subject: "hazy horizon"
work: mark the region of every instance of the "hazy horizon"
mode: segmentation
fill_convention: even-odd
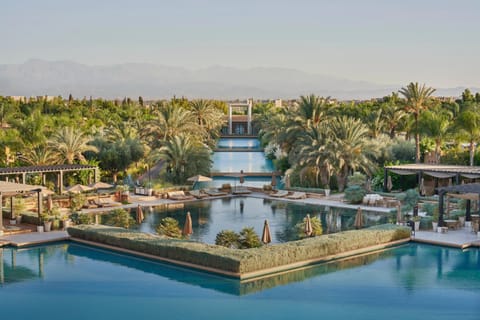
[[[380,0],[298,1],[276,0],[245,0],[241,1],[197,0],[160,1],[148,0],[129,1],[125,0],[84,1],[54,0],[37,1],[31,0],[4,0],[0,13],[0,32],[4,45],[0,53],[0,64],[20,64],[30,59],[41,59],[51,61],[66,60],[93,66],[129,63],[143,63],[199,69],[217,65],[238,68],[270,67],[292,69],[353,80],[388,85],[405,84],[415,81],[439,88],[450,87],[480,87],[480,59],[480,43],[475,40],[480,21],[476,16],[480,8],[480,2],[472,0],[459,2],[451,0],[408,0],[393,2]]]

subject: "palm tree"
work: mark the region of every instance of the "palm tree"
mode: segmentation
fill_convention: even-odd
[[[401,126],[403,121],[407,114],[405,112],[399,102],[399,98],[397,93],[393,92],[390,96],[386,97],[384,101],[381,106],[382,112],[382,118],[385,124],[386,130],[388,130],[389,135],[391,139],[395,138],[397,129]]]
[[[458,137],[462,139],[468,139],[469,143],[469,163],[472,167],[474,163],[474,158],[476,142],[480,140],[480,114],[473,109],[468,109],[461,112],[457,118],[456,124],[457,132]]]
[[[25,162],[30,165],[36,165],[41,166],[50,165],[58,163],[58,158],[56,154],[53,150],[49,148],[46,145],[42,145],[37,147],[28,149],[23,153],[19,157],[19,159]]]
[[[89,136],[84,134],[78,129],[71,127],[65,127],[54,133],[48,143],[48,145],[56,152],[59,162],[69,164],[73,164],[75,160],[82,161],[87,161],[83,154],[83,152],[89,151],[98,152],[97,147],[87,144],[92,140]]]
[[[167,173],[171,178],[174,183],[184,183],[187,177],[196,174],[201,174],[205,175],[209,174],[211,164],[210,155],[210,149],[196,140],[192,137],[184,134],[179,134],[166,141],[165,145],[158,150],[156,156],[153,157],[155,161],[163,160],[166,161],[167,167]]]
[[[398,91],[406,98],[405,110],[413,115],[415,124],[415,149],[416,147],[415,159],[416,163],[420,163],[420,139],[418,127],[418,119],[423,110],[427,109],[429,105],[429,101],[432,95],[435,91],[435,89],[428,87],[424,84],[421,87],[418,82],[414,83],[412,82],[405,87]]]
[[[333,152],[335,161],[333,165],[337,172],[338,187],[341,192],[344,189],[348,175],[353,171],[363,171],[369,174],[373,173],[376,167],[374,163],[371,159],[376,153],[372,145],[368,139],[368,128],[359,120],[344,116],[332,120],[329,127],[331,140],[327,148]]]
[[[443,110],[428,110],[423,112],[419,120],[420,127],[420,131],[435,140],[435,154],[436,164],[440,163],[440,150],[442,143],[450,134],[451,124],[451,120],[453,116],[449,111]]]

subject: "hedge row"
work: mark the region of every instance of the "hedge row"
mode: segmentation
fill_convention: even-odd
[[[349,231],[274,245],[270,245],[259,248],[246,249],[240,250],[205,244],[191,241],[160,238],[156,236],[118,228],[101,226],[79,225],[68,229],[69,234],[73,237],[95,242],[106,244],[161,257],[240,274],[248,273],[314,259],[321,259],[328,256],[335,255],[350,251],[387,243],[402,239],[410,238],[410,229],[393,225],[383,225],[355,231]]]

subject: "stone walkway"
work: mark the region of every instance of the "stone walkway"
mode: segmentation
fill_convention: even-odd
[[[17,247],[21,247],[40,244],[59,241],[65,240],[69,240],[69,234],[65,231],[54,231],[50,232],[32,232],[23,234],[11,235],[4,236],[0,237],[0,246],[11,245]]]
[[[419,242],[439,245],[448,246],[462,248],[462,249],[473,246],[480,247],[480,236],[472,232],[470,228],[465,227],[457,230],[450,230],[446,233],[439,233],[431,231],[416,231],[414,236],[412,236],[412,241]]]

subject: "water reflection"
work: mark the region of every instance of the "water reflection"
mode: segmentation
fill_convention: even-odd
[[[297,235],[294,227],[308,214],[312,217],[318,217],[322,223],[323,233],[326,234],[353,229],[356,210],[312,205],[301,203],[246,197],[226,198],[200,201],[191,203],[163,205],[155,208],[153,212],[146,212],[145,221],[139,228],[142,232],[154,233],[162,218],[169,217],[176,219],[182,227],[187,212],[191,212],[193,224],[192,240],[208,243],[214,243],[216,235],[222,230],[232,230],[237,232],[246,227],[253,227],[260,236],[265,218],[269,221],[272,234],[272,242],[277,243],[289,241],[296,239]],[[388,215],[384,214],[364,211],[366,227],[388,222]]]

